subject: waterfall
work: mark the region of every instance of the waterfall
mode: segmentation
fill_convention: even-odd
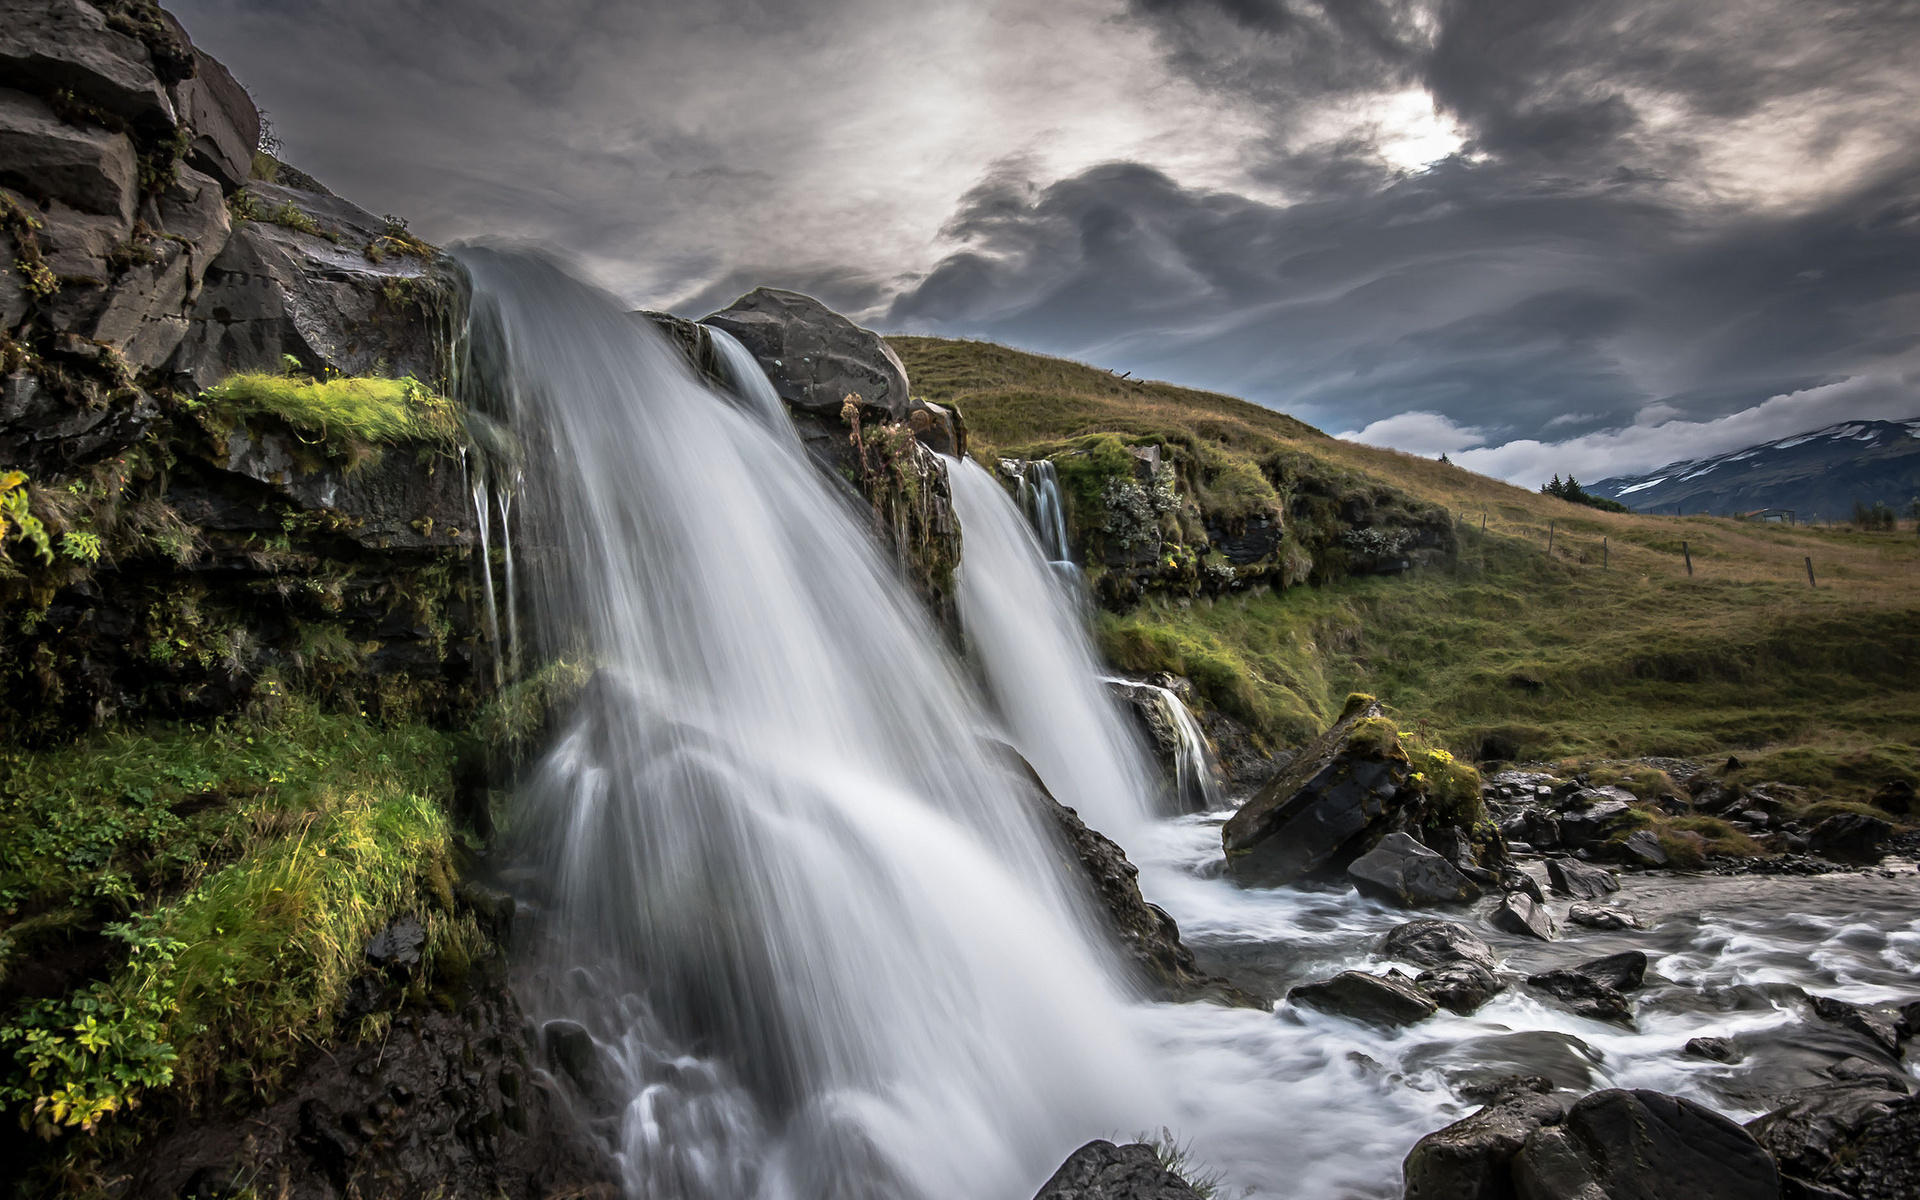
[[[1170,784],[1176,812],[1208,812],[1222,809],[1227,805],[1216,755],[1194,716],[1177,691],[1165,686],[1118,677],[1107,677],[1104,681],[1110,688],[1128,696],[1133,704],[1151,706],[1152,716],[1146,719],[1154,729],[1154,738],[1175,768]]]
[[[1121,841],[1151,815],[1155,773],[1125,717],[1102,685],[1096,660],[1072,597],[1057,584],[1036,535],[997,481],[971,460],[950,460],[953,500],[961,522],[964,550],[956,592],[966,640],[1015,744],[1060,801],[1076,809],[1090,825]]]
[[[467,247],[457,253],[473,288],[467,402],[506,413],[526,451],[525,488],[517,500],[521,541],[556,565],[526,576],[536,646],[584,646],[598,668],[551,751],[522,789],[510,831],[534,949],[522,997],[551,1045],[594,1046],[570,1093],[616,1149],[628,1195],[689,1200],[1026,1196],[1082,1140],[1163,1120],[1155,1074],[1103,943],[1058,870],[1055,845],[1019,773],[982,733],[987,725],[929,621],[796,446],[699,384],[675,351],[606,296],[529,253]]]
[[[486,459],[477,455],[469,468],[466,454],[462,455],[463,470],[469,471],[468,479],[476,525],[478,559],[482,576],[485,606],[484,627],[492,653],[492,670],[496,686],[504,682],[498,611],[490,557],[491,547],[491,503]]]
[[[756,358],[729,332],[716,326],[701,326],[707,331],[725,366],[732,395],[746,410],[783,440],[799,442],[786,409]]]
[[[1050,563],[1071,562],[1073,557],[1066,521],[1065,508],[1055,464],[1051,460],[1037,459],[1021,463],[1016,473],[1019,488],[1020,506],[1031,522],[1038,535],[1043,554]]]

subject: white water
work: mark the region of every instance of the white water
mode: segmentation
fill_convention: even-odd
[[[1086,1138],[1154,1124],[1164,1110],[1136,1024],[1120,998],[1107,952],[1059,881],[1051,843],[1014,772],[981,741],[984,718],[939,650],[940,640],[890,569],[790,443],[698,384],[672,348],[604,296],[530,255],[471,248],[459,253],[472,286],[470,401],[506,408],[528,456],[520,513],[522,541],[558,549],[564,567],[527,577],[542,634],[554,645],[584,644],[600,668],[558,745],[525,788],[519,823],[542,972],[526,999],[539,1018],[578,1020],[601,1048],[582,1101],[619,1152],[629,1195],[673,1198],[1024,1197]]]
[[[1111,676],[1103,679],[1106,684],[1146,690],[1154,696],[1157,707],[1175,735],[1174,778],[1170,781],[1176,812],[1207,812],[1223,807],[1227,801],[1216,757],[1197,719],[1175,690],[1160,685]]]
[[[963,554],[956,589],[963,630],[1015,747],[1028,759],[1057,800],[1075,809],[1089,825],[1119,840],[1143,824],[1152,813],[1155,770],[1117,704],[1104,687],[1078,611],[1047,564],[1031,528],[997,481],[972,460],[948,459],[953,499],[962,526]]]
[[[1044,459],[1035,459],[1020,463],[1017,474],[1020,496],[1020,507],[1027,515],[1038,535],[1043,553],[1049,562],[1072,562],[1071,542],[1068,533],[1064,502],[1054,462]]]
[[[729,332],[716,326],[702,326],[713,341],[726,367],[731,392],[751,415],[758,419],[781,440],[798,444],[798,437],[785,406],[756,358]]]

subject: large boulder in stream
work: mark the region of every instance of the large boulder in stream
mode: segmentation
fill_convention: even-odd
[[[1202,1194],[1180,1176],[1167,1168],[1155,1147],[1141,1142],[1121,1145],[1097,1139],[1076,1150],[1036,1194],[1033,1200],[1199,1200]]]
[[[1546,1080],[1514,1080],[1493,1102],[1471,1116],[1420,1140],[1403,1164],[1406,1200],[1715,1200],[1780,1200],[1781,1180],[1772,1157],[1742,1127],[1691,1101],[1650,1091],[1611,1089],[1591,1094],[1568,1106],[1552,1094]]]
[[[1331,866],[1340,867],[1356,859],[1386,832],[1393,817],[1402,813],[1401,794],[1414,770],[1393,737],[1381,735],[1391,728],[1380,706],[1369,697],[1355,696],[1334,726],[1300,749],[1290,764],[1238,810],[1224,825],[1222,835],[1229,871],[1241,881],[1269,884],[1286,883]]]
[[[1438,1006],[1432,998],[1404,977],[1380,976],[1350,969],[1330,979],[1291,988],[1287,997],[1290,1002],[1324,1012],[1387,1028],[1415,1023],[1435,1014]]]
[[[1490,946],[1465,926],[1455,922],[1433,919],[1419,919],[1397,926],[1386,935],[1379,948],[1382,955],[1428,968],[1438,968],[1469,961],[1491,971],[1496,965],[1496,958]]]

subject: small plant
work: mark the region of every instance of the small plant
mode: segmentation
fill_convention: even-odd
[[[93,532],[82,530],[69,530],[62,535],[61,551],[69,557],[88,564],[96,563],[102,555],[102,545],[100,537]]]
[[[18,537],[30,543],[44,562],[50,565],[55,557],[45,525],[31,512],[28,479],[25,473],[16,470],[0,474],[0,555],[4,555],[4,540],[10,536]]]
[[[1214,1200],[1222,1195],[1224,1173],[1201,1165],[1193,1157],[1190,1143],[1181,1143],[1168,1128],[1163,1126],[1156,1134],[1140,1133],[1135,1135],[1134,1141],[1151,1147],[1161,1168],[1181,1179],[1203,1200]]]

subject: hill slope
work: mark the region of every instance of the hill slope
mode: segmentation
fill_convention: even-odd
[[[1589,487],[1589,491],[1642,511],[1710,512],[1725,515],[1765,508],[1793,509],[1800,520],[1848,518],[1856,504],[1883,503],[1902,513],[1913,498],[1920,497],[1920,419],[1898,422],[1854,420],[1708,458],[1675,462],[1646,475],[1612,477]]]
[[[1284,505],[1289,540],[1307,535],[1315,496],[1297,485],[1328,477],[1444,512],[1454,538],[1452,551],[1394,577],[1323,572],[1306,587],[1267,577],[1254,587],[1198,595],[1148,587],[1134,604],[1112,604],[1097,620],[1104,652],[1122,669],[1173,671],[1193,677],[1200,697],[1276,742],[1294,742],[1331,716],[1348,690],[1374,691],[1458,753],[1512,758],[1724,754],[1730,747],[1776,771],[1851,793],[1893,773],[1915,777],[1920,706],[1910,682],[1920,676],[1920,542],[1912,535],[1772,526],[1727,519],[1602,513],[1426,459],[1334,439],[1291,418],[1231,397],[1115,377],[1109,371],[982,343],[902,336],[892,339],[920,396],[964,410],[978,457],[1033,453],[1064,461],[1104,434],[1130,445],[1194,446],[1212,456],[1258,464]],[[1808,587],[1806,559],[1812,558],[1820,586]]]

